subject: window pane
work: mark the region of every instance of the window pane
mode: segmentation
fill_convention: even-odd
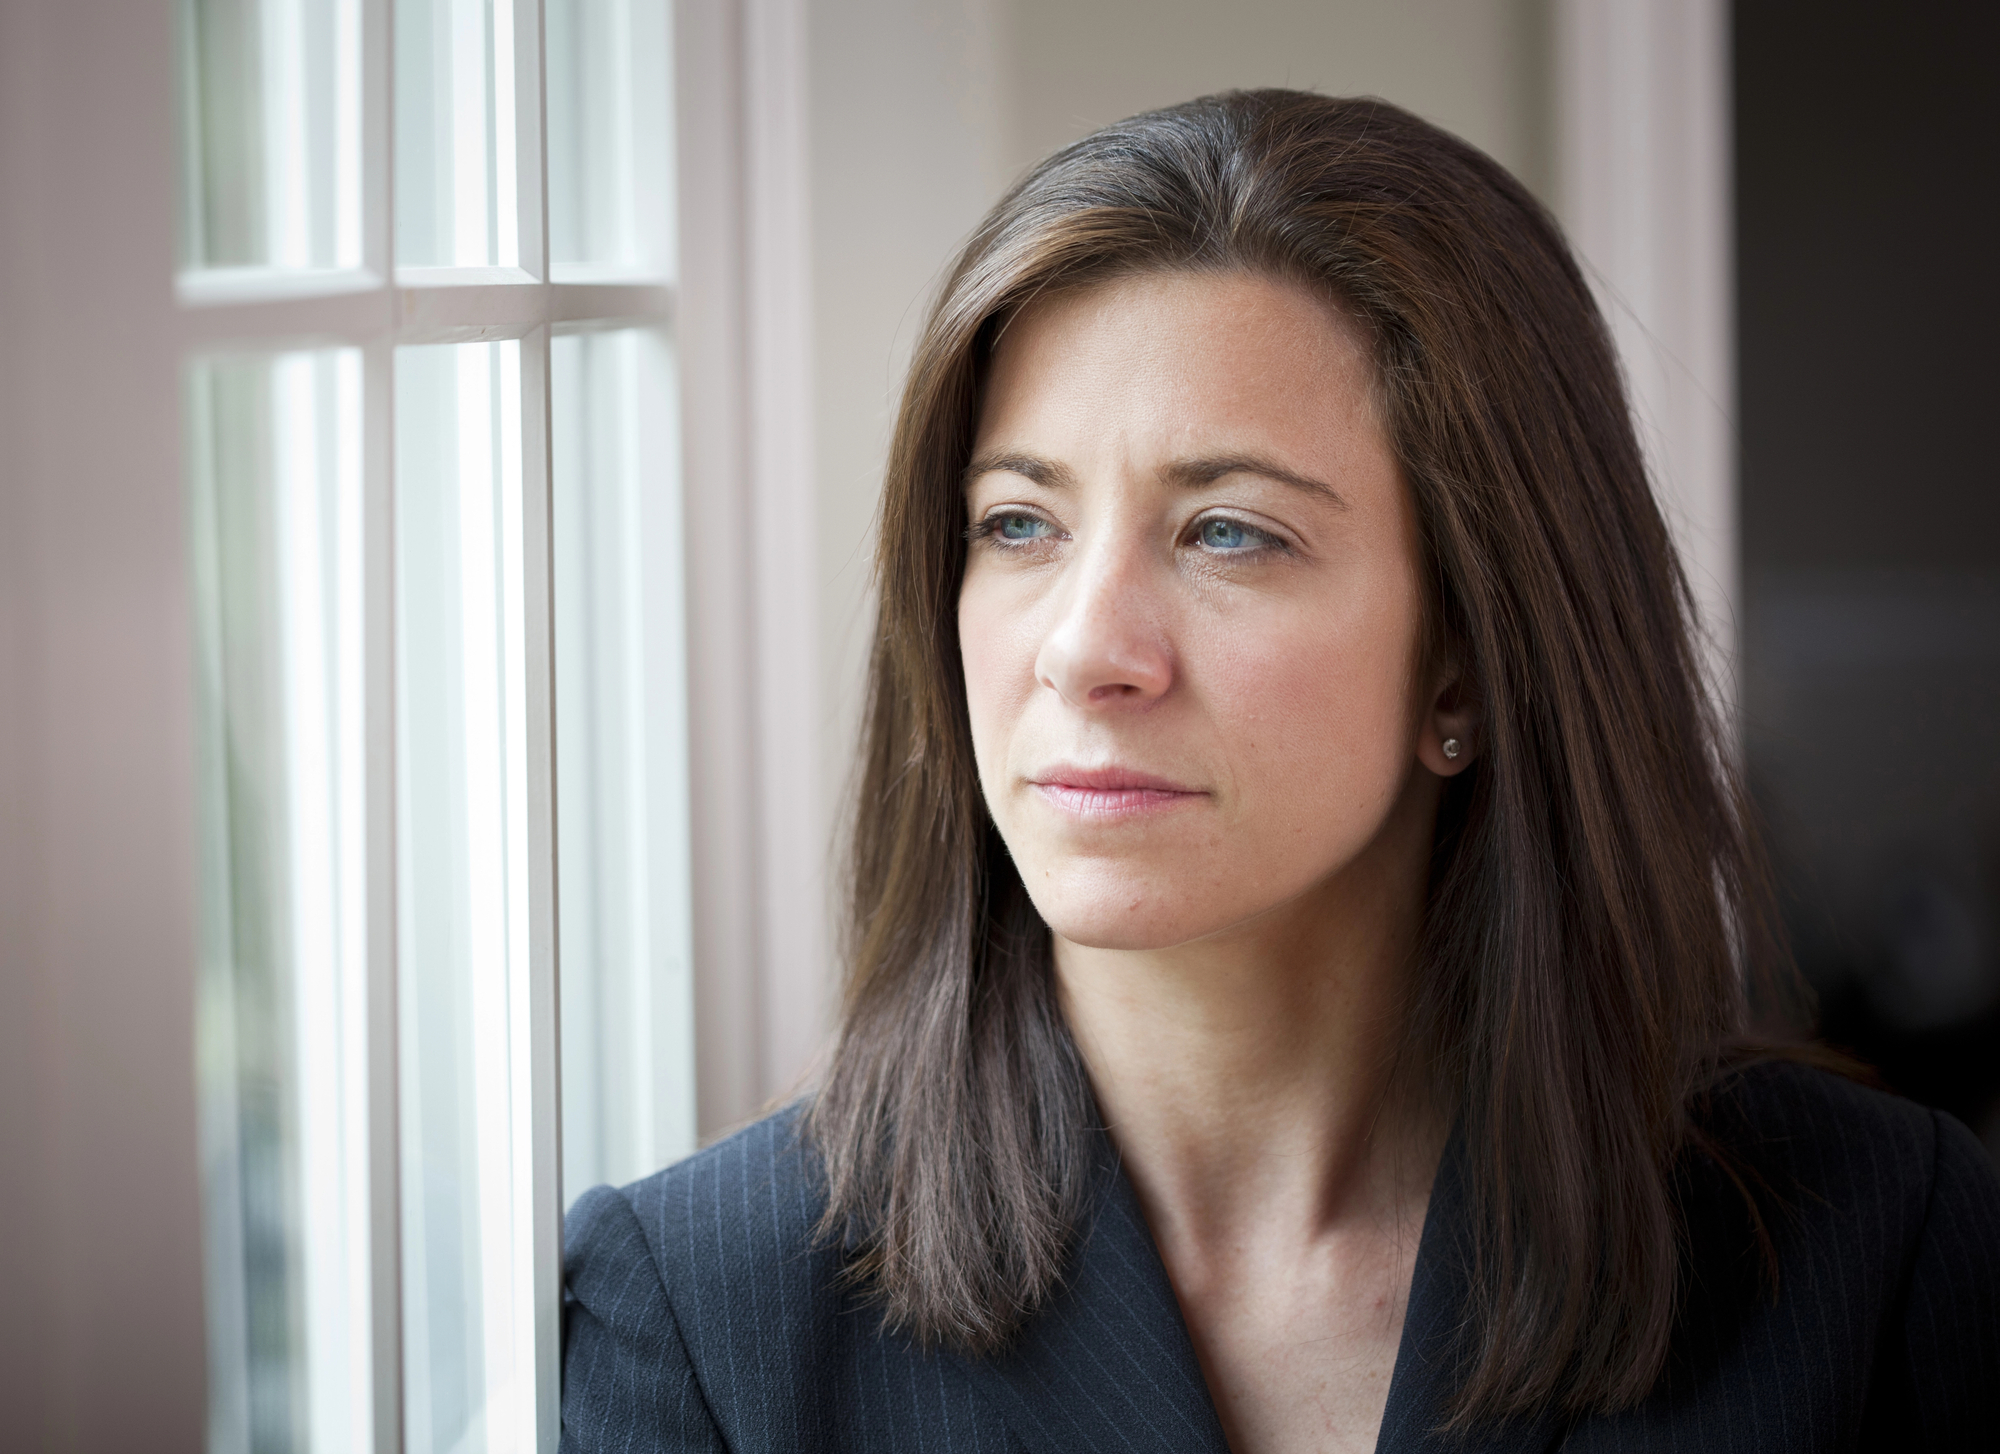
[[[405,1389],[409,1454],[466,1454],[531,1447],[534,1435],[533,1280],[529,990],[529,860],[520,343],[507,342],[404,348],[396,359],[396,531],[399,946]]]
[[[552,276],[576,278],[613,275],[671,278],[674,229],[670,18],[665,0],[550,0],[547,7],[548,181]]]
[[[395,6],[396,262],[410,266],[514,266],[518,264],[514,15],[514,0],[399,0]]]
[[[370,1418],[365,862],[359,353],[342,350],[195,366],[187,394],[191,566],[197,624],[203,913],[197,1024],[210,1356],[211,1451],[345,1451],[365,1445]]]
[[[361,264],[360,173],[360,0],[181,0],[182,267],[349,268]]]
[[[564,1203],[597,1182],[628,1182],[694,1150],[681,506],[671,356],[658,335],[636,330],[558,337],[552,342],[554,591],[557,731]]]

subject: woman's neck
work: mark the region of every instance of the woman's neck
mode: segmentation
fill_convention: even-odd
[[[1060,1000],[1159,1251],[1231,1447],[1243,1451],[1374,1448],[1387,1404],[1428,1196],[1447,1126],[1396,1064],[1405,1036],[1405,979],[1416,957],[1436,813],[1436,780],[1417,773],[1376,841],[1338,874],[1297,900],[1201,940],[1161,950],[1106,950],[1057,939],[1055,961]]]
[[[1404,1039],[1404,986],[1420,930],[1430,819],[1394,830],[1336,880],[1252,922],[1192,944],[1150,951],[1096,949],[1057,939],[1055,957],[1060,999],[1116,1144],[1161,1246],[1203,1262],[1272,1238],[1307,1243],[1359,1222],[1376,1225],[1422,1209],[1446,1129],[1442,1117],[1398,1081],[1395,1059]]]

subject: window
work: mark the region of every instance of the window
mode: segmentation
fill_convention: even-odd
[[[202,937],[197,1029],[210,1353],[209,1446],[217,1454],[366,1449],[459,1454],[555,1447],[561,1212],[584,1186],[641,1175],[694,1146],[685,598],[678,471],[670,16],[658,0],[181,0],[180,30],[185,467],[198,652]]]

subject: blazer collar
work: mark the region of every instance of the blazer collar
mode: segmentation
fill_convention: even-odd
[[[993,1403],[1031,1454],[1064,1451],[1198,1451],[1202,1454],[1230,1454],[1175,1295],[1137,1201],[1106,1136],[1092,1216],[1063,1288],[1002,1357],[958,1361],[970,1381]],[[1469,1245],[1462,1148],[1454,1133],[1438,1169],[1419,1246],[1408,1309],[1377,1447],[1378,1454],[1545,1454],[1562,1436],[1561,1422],[1554,1415],[1489,1427],[1457,1439],[1434,1432],[1456,1383],[1461,1354]]]
[[[960,1363],[1032,1454],[1054,1454],[1058,1451],[1188,1451],[1192,1454],[1230,1454],[1176,1298],[1132,1189],[1106,1135],[1102,1139],[1091,1216],[1064,1285],[1006,1354]]]

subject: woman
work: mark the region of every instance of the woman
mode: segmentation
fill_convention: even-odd
[[[1548,215],[1489,158],[1391,106],[1270,91],[1214,97],[1112,126],[1048,160],[1002,201],[966,247],[917,348],[887,476],[842,1035],[823,1084],[798,1105],[643,1183],[580,1200],[569,1224],[566,1438],[575,1449],[1818,1449],[1990,1447],[2000,1411],[2000,1181],[1957,1122],[1748,1045],[1753,1012],[1783,1009],[1785,979],[1742,801],[1700,682],[1688,592],[1649,488],[1603,321]]]

